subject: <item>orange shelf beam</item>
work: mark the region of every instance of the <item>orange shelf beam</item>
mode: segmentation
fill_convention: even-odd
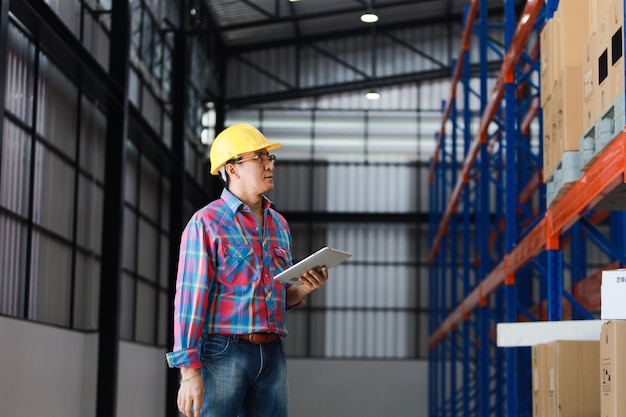
[[[465,179],[468,178],[477,158],[478,152],[482,143],[486,142],[488,135],[488,128],[495,116],[503,98],[505,85],[513,81],[514,77],[514,72],[545,0],[528,0],[521,15],[508,52],[504,58],[502,66],[495,84],[490,95],[490,99],[481,118],[478,130],[473,139],[459,177],[448,202],[447,207],[441,220],[438,232],[434,239],[428,261],[428,265],[433,265],[435,255],[438,251],[445,231],[465,185]]]
[[[464,52],[468,51],[470,47],[470,40],[477,14],[479,4],[479,0],[472,0],[469,9],[467,16],[467,20],[464,28],[461,45],[456,64],[451,80],[450,87],[450,100],[448,100],[444,109],[440,133],[435,149],[433,161],[431,161],[429,179],[430,183],[432,184],[434,180],[434,172],[440,148],[442,145],[442,137],[445,132],[445,124],[449,117],[452,109],[452,98],[456,97],[456,90],[458,82],[460,79],[464,62]]]
[[[626,134],[622,131],[614,140],[600,155],[593,165],[593,169],[589,169],[572,187],[564,196],[558,205],[559,209],[553,211],[552,217],[553,223],[553,230],[566,230],[592,208],[617,186],[624,182],[624,166],[625,162],[624,151]]]
[[[597,158],[585,173],[572,186],[554,206],[500,263],[495,268],[451,313],[431,336],[429,340],[429,348],[433,348],[460,321],[479,305],[481,298],[486,298],[498,289],[504,282],[506,276],[517,272],[545,249],[547,240],[557,237],[572,226],[577,221],[587,213],[608,194],[618,186],[624,183],[624,176],[626,161],[626,133],[622,132],[613,141]]]

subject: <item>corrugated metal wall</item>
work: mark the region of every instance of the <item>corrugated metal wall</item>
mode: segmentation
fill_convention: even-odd
[[[285,342],[288,353],[294,356],[391,358],[426,357],[427,324],[426,249],[427,224],[419,221],[426,219],[427,203],[428,156],[434,141],[434,104],[429,103],[430,110],[418,111],[421,85],[409,85],[380,90],[384,99],[395,102],[397,110],[369,109],[379,103],[368,103],[362,94],[355,93],[321,97],[315,102],[308,101],[273,104],[272,107],[229,111],[226,123],[247,122],[259,126],[271,141],[281,141],[284,146],[276,151],[275,190],[269,195],[280,211],[298,220],[290,221],[294,238],[294,258],[299,259],[322,246],[327,245],[351,251],[354,257],[331,271],[332,279],[319,294],[312,295],[305,308],[293,310],[288,316],[289,335]],[[430,98],[436,100],[437,83],[427,83],[424,88]],[[356,218],[346,220],[342,215]],[[369,216],[360,220],[355,217]]]
[[[66,51],[43,51],[36,34],[30,33],[12,15],[9,20],[6,65],[6,93],[4,97],[3,131],[0,142],[0,314],[82,330],[97,330],[99,325],[100,274],[103,233],[107,115],[102,110],[103,103],[95,100],[81,78],[66,72],[57,55]],[[146,2],[131,2],[133,14],[133,48],[129,93],[131,104],[152,130],[144,132],[135,128],[126,142],[124,235],[121,332],[124,339],[162,346],[167,345],[168,314],[172,302],[167,297],[171,280],[168,274],[170,174],[147,149],[151,141],[159,141],[171,148],[171,122],[165,96],[169,94],[171,50],[171,36],[158,30],[153,23],[160,18],[178,7],[173,1]],[[108,68],[109,31],[109,13],[93,13],[91,7],[111,8],[101,3],[56,1],[48,2],[63,23],[89,50],[103,68]],[[187,170],[195,178],[206,179],[206,150],[194,139],[193,143],[187,140]],[[136,127],[137,118],[130,118]]]
[[[99,261],[102,233],[102,183],[104,175],[104,115],[46,55],[36,50],[35,43],[12,24],[9,30],[4,123],[1,154],[0,213],[0,313],[78,329],[95,329],[97,325],[97,290],[99,282]]]

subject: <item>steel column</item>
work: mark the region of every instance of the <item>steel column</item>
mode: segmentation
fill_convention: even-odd
[[[99,322],[98,368],[96,410],[96,417],[112,417],[116,415],[117,405],[117,387],[121,302],[120,298],[123,236],[124,185],[127,130],[128,104],[128,81],[130,65],[130,9],[128,0],[112,0],[111,16],[109,76],[117,87],[116,91],[111,91],[107,104],[106,157],[104,199],[103,231],[102,255]]]
[[[175,277],[177,272],[179,248],[179,240],[175,236],[184,228],[183,207],[185,199],[185,174],[184,170],[185,150],[185,119],[187,80],[189,58],[187,45],[188,41],[184,31],[185,23],[182,29],[174,33],[174,45],[172,65],[172,135],[171,140],[173,157],[181,163],[177,165],[180,169],[172,169],[170,192],[170,213],[169,222],[171,234],[169,241],[169,247],[168,276]],[[178,408],[176,401],[180,375],[178,369],[172,369],[167,373],[166,416],[171,417],[179,416]],[[173,346],[173,309],[168,310],[168,347]],[[168,300],[173,300],[175,292],[175,280],[168,280]],[[186,22],[184,10],[181,17],[181,22]]]

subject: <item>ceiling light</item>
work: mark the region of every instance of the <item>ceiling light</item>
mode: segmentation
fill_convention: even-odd
[[[376,13],[371,10],[366,12],[360,16],[360,20],[364,23],[373,23],[377,22],[379,18],[378,17]]]
[[[368,100],[378,100],[380,97],[380,93],[379,93],[376,91],[370,91],[365,94],[365,95]]]

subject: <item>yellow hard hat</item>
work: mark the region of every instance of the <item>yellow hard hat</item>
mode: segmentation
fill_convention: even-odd
[[[253,152],[264,149],[270,151],[281,147],[282,143],[270,143],[260,131],[251,125],[247,124],[235,124],[222,131],[215,139],[210,150],[210,158],[211,166],[210,173],[217,176],[219,168],[229,161],[249,152]]]

